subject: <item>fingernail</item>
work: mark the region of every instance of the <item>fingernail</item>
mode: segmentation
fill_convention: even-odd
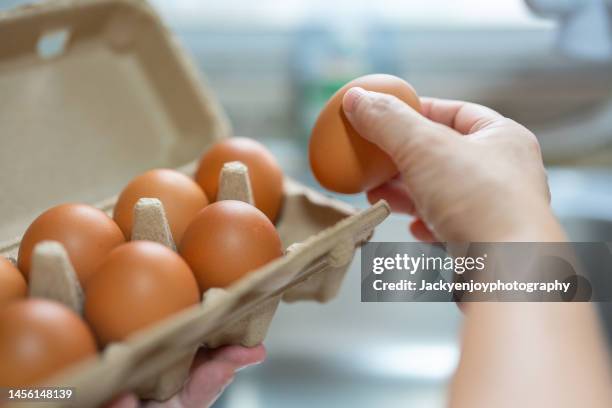
[[[237,368],[236,371],[237,372],[249,367],[258,365],[262,363],[264,361],[262,360],[254,362],[244,365],[243,365]]]
[[[362,97],[367,96],[368,92],[362,88],[358,87],[353,87],[346,92],[343,98],[343,108],[346,113],[350,113],[356,110],[358,104]]]

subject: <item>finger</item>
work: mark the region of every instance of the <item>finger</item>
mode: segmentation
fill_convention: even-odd
[[[200,347],[202,348],[199,348],[193,360],[191,368],[192,370],[201,365],[211,360],[211,356],[214,351],[205,347]]]
[[[420,218],[416,218],[410,225],[410,231],[416,239],[425,242],[430,243],[437,242],[436,238],[432,232]]]
[[[411,215],[415,215],[415,207],[405,184],[400,178],[396,177],[382,185],[367,192],[368,201],[373,204],[382,199],[386,200],[393,212],[403,213]]]
[[[405,170],[412,163],[412,158],[438,146],[448,140],[448,135],[454,135],[456,132],[431,121],[405,103],[394,96],[382,93],[367,91],[357,86],[348,90],[343,97],[343,109],[346,116],[359,135],[375,144],[388,154],[400,170]]]
[[[184,408],[194,408],[207,407],[213,404],[214,402],[227,386],[233,381],[235,368],[231,363],[223,361],[211,361],[194,369],[191,374],[183,389],[178,396]]]
[[[255,347],[227,346],[212,350],[211,349],[201,348],[196,355],[193,362],[189,379],[181,392],[169,400],[162,403],[151,401],[146,404],[147,408],[167,408],[178,407],[185,408],[210,406],[233,380],[236,371],[254,364],[262,363],[266,356],[266,350],[263,344]]]
[[[116,397],[110,402],[106,405],[103,406],[106,408],[137,408],[139,403],[138,398],[134,394],[128,393],[126,394],[122,394]]]
[[[146,404],[147,408],[168,408],[179,407],[183,408],[200,407],[207,407],[211,405],[231,382],[236,371],[242,368],[262,362],[265,358],[266,352],[263,344],[255,347],[249,348],[238,346],[225,346],[213,350],[201,348],[194,359],[190,376],[181,392],[169,400],[162,403],[151,401]]]
[[[238,346],[226,346],[215,349],[211,349],[203,348],[199,349],[192,364],[192,369],[193,369],[212,360],[226,361],[232,363],[237,369],[260,363],[266,358],[266,351],[264,345],[260,345],[250,348]]]
[[[163,402],[153,401],[149,401],[142,406],[148,408],[201,408],[210,407],[216,400],[223,391],[231,382],[234,376],[234,369],[230,363],[218,361],[213,361],[201,365],[193,370],[189,378],[180,392],[168,400]]]
[[[496,121],[500,119],[504,119],[503,115],[487,107],[473,103],[454,100],[447,100],[435,98],[421,97],[422,111],[423,115],[433,121],[452,128],[464,135],[476,132]]]
[[[250,348],[238,346],[227,346],[214,350],[211,355],[211,358],[216,361],[224,361],[230,363],[237,370],[253,365],[261,363],[266,357],[266,351],[264,345],[260,345]]]

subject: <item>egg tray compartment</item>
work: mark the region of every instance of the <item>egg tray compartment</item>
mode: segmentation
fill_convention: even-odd
[[[323,303],[335,297],[358,245],[368,240],[374,229],[389,213],[388,205],[382,201],[358,213],[344,205],[336,202],[338,213],[352,214],[335,225],[303,241],[288,246],[284,256],[252,272],[227,288],[211,288],[203,294],[201,305],[190,308],[131,336],[125,341],[108,345],[96,358],[73,367],[50,381],[48,385],[73,387],[77,390],[75,399],[66,404],[58,403],[50,406],[99,406],[111,396],[126,390],[135,391],[142,399],[167,400],[182,387],[188,375],[193,358],[199,347],[204,346],[212,348],[236,343],[250,348],[263,342],[280,301],[315,300]],[[33,252],[29,289],[32,296],[58,300],[82,315],[83,293],[64,247],[57,242],[46,241],[38,244]],[[157,198],[142,198],[135,204],[132,240],[148,240],[157,242],[176,250],[162,204]],[[234,199],[254,204],[247,167],[239,162],[225,163],[220,175],[218,199]],[[314,205],[324,203],[329,206],[328,199],[286,178],[285,182],[284,211],[291,209],[291,200],[305,200]],[[193,169],[193,164],[181,170],[188,173]],[[110,212],[112,203],[101,207]]]

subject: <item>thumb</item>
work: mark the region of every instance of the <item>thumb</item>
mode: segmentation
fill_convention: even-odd
[[[398,98],[389,94],[367,91],[359,87],[355,87],[348,90],[343,97],[343,109],[347,118],[355,130],[363,137],[376,145],[388,154],[400,170],[405,170],[410,163],[413,156],[424,154],[433,147],[445,142],[452,130],[429,120]]]

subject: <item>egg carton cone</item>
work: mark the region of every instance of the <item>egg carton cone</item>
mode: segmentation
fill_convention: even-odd
[[[32,252],[32,263],[29,280],[29,296],[44,298],[57,301],[65,305],[78,314],[82,316],[84,295],[76,274],[65,249],[61,243],[54,241],[42,241],[35,246]]]
[[[162,202],[156,198],[140,198],[136,203],[134,207],[132,234],[130,238],[132,241],[145,240],[156,242],[176,251],[176,246],[174,242],[166,215]]]
[[[193,176],[199,155],[219,141],[232,135],[230,123],[205,79],[156,12],[143,0],[51,0],[0,13],[0,37],[12,40],[0,42],[0,87],[5,98],[13,103],[0,106],[0,121],[4,135],[20,135],[2,139],[0,183],[7,199],[0,200],[0,255],[16,258],[22,234],[38,213],[63,202],[87,202],[111,214],[116,198],[111,196],[132,177],[151,168],[174,168]],[[200,303],[106,347],[101,353],[50,378],[45,385],[75,388],[74,400],[44,403],[48,406],[99,407],[121,392],[134,391],[145,397],[164,401],[183,385],[196,350],[203,345],[240,344],[250,346],[262,341],[282,295],[288,300],[309,299],[327,301],[335,295],[356,248],[369,239],[375,227],[391,213],[388,205],[382,201],[359,211],[349,205],[326,196],[286,177],[281,211],[275,224],[286,253],[281,257],[253,271],[226,288],[207,291]],[[66,252],[60,243],[42,242],[33,251],[29,294],[54,299],[81,313],[84,297]],[[153,197],[137,202],[132,239],[147,239],[175,248],[161,202]],[[236,163],[228,163],[223,172],[218,199],[230,198],[253,202],[248,187],[248,169]],[[41,407],[40,403],[22,402],[14,407]]]

